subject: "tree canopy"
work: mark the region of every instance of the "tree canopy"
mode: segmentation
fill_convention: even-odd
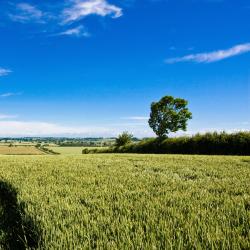
[[[150,126],[158,137],[165,137],[171,132],[176,132],[179,130],[186,130],[187,126],[187,121],[192,118],[192,113],[187,109],[188,101],[180,98],[175,98],[172,96],[164,96],[161,100],[157,102],[153,102],[151,105],[151,110],[150,117],[148,122]]]
[[[116,146],[123,146],[132,142],[133,136],[134,135],[127,133],[129,132],[124,131],[126,132],[124,132],[117,137],[119,138],[116,138]]]

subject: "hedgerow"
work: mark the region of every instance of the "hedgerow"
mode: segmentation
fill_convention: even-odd
[[[197,134],[191,137],[185,136],[173,138],[168,138],[161,140],[157,138],[147,139],[142,141],[138,143],[133,143],[120,147],[113,147],[106,150],[98,151],[102,153],[106,152],[107,153],[152,153],[159,154],[163,153],[174,154],[194,154],[217,155],[250,155],[250,132],[241,132],[229,134],[224,132],[220,133],[214,132],[215,133]]]

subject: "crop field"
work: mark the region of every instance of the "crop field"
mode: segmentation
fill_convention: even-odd
[[[82,151],[84,147],[58,147],[54,146],[52,147],[46,147],[49,149],[53,150],[55,152],[65,155],[69,155],[82,154]]]
[[[49,155],[39,156],[0,156],[0,217],[0,248],[9,247],[16,249],[23,249],[31,247],[43,249],[218,249],[250,249],[250,157],[198,156],[168,155],[145,155],[93,154],[76,156],[66,155],[53,156]]]
[[[9,146],[11,144],[14,146],[35,146],[36,144],[37,143],[27,142],[0,142],[0,146]]]
[[[93,150],[91,149],[103,149],[106,147],[79,147],[75,146],[69,147],[57,147],[51,146],[53,147],[46,147],[49,149],[53,150],[55,152],[59,153],[63,155],[77,155],[82,154],[82,150],[86,148]]]
[[[6,146],[0,146],[0,155],[38,155],[45,154],[34,146],[10,146],[12,147]]]

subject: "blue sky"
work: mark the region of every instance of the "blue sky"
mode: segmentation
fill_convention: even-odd
[[[194,117],[188,127],[188,134],[207,131],[222,130],[230,131],[250,129],[250,2],[246,0],[93,0],[40,0],[3,0],[0,4],[0,128],[0,136],[114,136],[122,131],[127,130],[140,137],[153,135],[147,124],[151,102],[159,99],[166,94],[187,99]]]

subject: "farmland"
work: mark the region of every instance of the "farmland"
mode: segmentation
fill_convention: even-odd
[[[38,155],[45,154],[34,146],[8,146],[0,145],[0,155]]]
[[[82,154],[82,150],[89,147],[80,147],[75,146],[71,147],[64,147],[52,146],[50,147],[46,147],[49,149],[55,151],[53,152],[59,153],[63,155],[77,155]],[[90,147],[88,148],[90,149],[97,149],[95,148],[99,149],[101,147]],[[102,148],[104,148],[103,146]]]
[[[250,157],[161,155],[97,154],[99,155],[19,156],[0,156],[0,216],[6,219],[10,218],[9,211],[6,207],[6,192],[13,193],[13,199],[7,201],[14,203],[16,208],[20,207],[22,212],[18,221],[25,226],[11,230],[5,224],[0,222],[0,247],[14,242],[10,240],[11,232],[20,233],[19,242],[23,247],[36,246],[47,249],[87,249],[91,248],[106,249],[242,249],[250,249]],[[14,222],[13,227],[18,227]],[[33,238],[33,243],[28,239]]]

